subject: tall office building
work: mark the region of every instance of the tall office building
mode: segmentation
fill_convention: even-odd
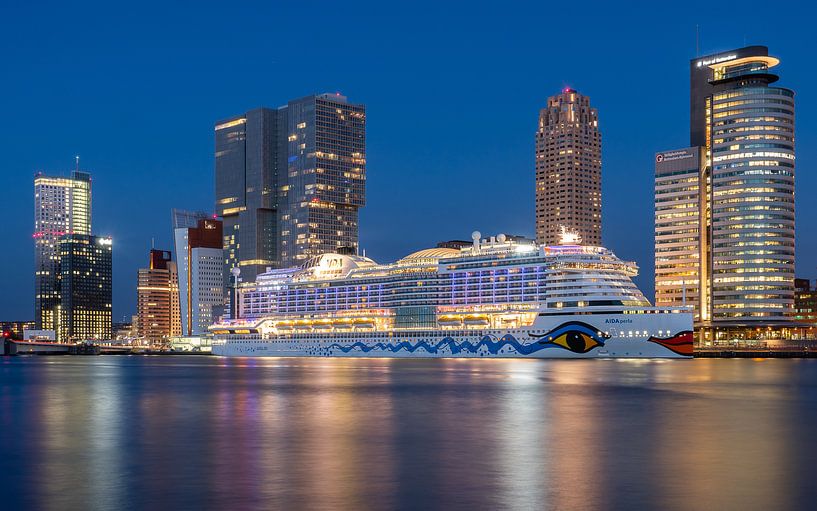
[[[58,239],[59,267],[60,271],[59,284],[60,301],[57,307],[58,313],[57,329],[59,341],[66,342],[105,339],[111,339],[112,331],[112,238],[94,236],[83,234],[65,234]]]
[[[656,154],[655,170],[655,304],[661,306],[692,306],[695,314],[695,321],[699,319],[700,308],[699,304],[701,260],[700,214],[702,197],[700,193],[701,167],[706,158],[701,147],[693,147]]]
[[[58,317],[56,311],[60,301],[59,290],[59,256],[57,245],[60,237],[67,234],[89,235],[91,231],[91,179],[89,174],[78,170],[71,173],[71,177],[51,177],[40,174],[36,175],[34,181],[34,232],[33,236],[35,245],[35,321],[37,329],[56,330]]]
[[[149,256],[149,266],[138,270],[137,277],[137,332],[139,337],[150,343],[164,342],[170,337],[181,335],[181,325],[179,301],[179,289],[176,265],[172,260],[170,251],[166,251],[151,249]]]
[[[540,111],[538,128],[536,136],[536,239],[538,243],[552,245],[560,243],[563,228],[579,234],[584,244],[601,246],[601,136],[598,125],[598,111],[590,106],[589,98],[568,87],[559,94],[548,98],[547,107]]]
[[[356,252],[358,247],[358,211],[365,203],[365,106],[348,102],[347,98],[338,94],[320,94],[294,100],[277,109],[260,108],[217,123],[215,135],[216,212],[224,221],[224,248],[225,254],[224,285],[229,288],[231,268],[238,266],[244,282],[251,282],[268,267],[286,267],[299,264],[312,257],[327,252]]]
[[[359,209],[365,205],[365,184],[366,176],[365,105],[349,103],[346,97],[336,94],[322,94],[292,101],[278,111],[286,115],[285,130],[280,135],[286,138],[286,183],[280,183],[281,207],[280,215],[281,245],[280,252],[281,266],[287,267],[301,264],[312,257],[329,252],[355,254],[358,249]]]
[[[698,231],[699,285],[696,316],[703,331],[714,329],[750,329],[756,327],[785,327],[790,324],[794,303],[794,93],[788,89],[771,86],[779,78],[770,70],[780,62],[762,46],[751,46],[691,60],[690,148],[682,150],[694,153],[700,148],[701,160],[698,172]],[[658,200],[672,198],[659,189],[659,176],[668,172],[666,155],[672,152],[656,154],[656,220],[661,214]],[[663,296],[678,295],[678,290],[670,291],[665,283]],[[656,267],[667,262],[656,252]],[[662,211],[669,207],[668,201],[661,200]],[[656,223],[656,248],[659,244],[659,229]],[[679,201],[688,200],[687,194],[681,192]],[[667,304],[656,297],[658,305]]]
[[[187,336],[205,334],[208,328],[222,314],[224,303],[223,267],[224,263],[222,243],[223,239],[222,221],[213,219],[199,219],[195,228],[178,228],[174,230],[178,274],[181,334]]]
[[[223,219],[224,287],[229,287],[230,270],[238,266],[247,278],[252,279],[268,266],[276,265],[279,258],[277,253],[278,233],[276,226],[278,203],[277,193],[279,172],[278,110],[259,108],[240,116],[217,123],[215,127],[215,178],[216,214]]]

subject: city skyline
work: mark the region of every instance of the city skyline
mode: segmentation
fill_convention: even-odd
[[[432,246],[440,240],[466,237],[471,230],[533,235],[532,163],[530,134],[543,101],[567,84],[588,95],[602,113],[605,138],[603,194],[605,222],[604,244],[623,258],[636,260],[642,268],[637,284],[652,299],[652,211],[653,159],[656,151],[686,145],[684,118],[689,94],[687,61],[695,56],[693,23],[673,32],[674,36],[688,35],[692,48],[680,48],[667,41],[638,56],[648,61],[660,52],[665,75],[660,93],[641,91],[661,98],[667,118],[648,116],[657,134],[636,133],[628,126],[644,118],[623,116],[630,100],[614,95],[622,91],[569,65],[557,68],[556,78],[537,75],[522,88],[493,80],[488,105],[503,100],[503,116],[492,115],[490,123],[475,124],[477,117],[463,106],[488,90],[476,85],[471,92],[456,89],[469,84],[469,72],[444,73],[445,90],[464,95],[460,107],[438,100],[422,116],[412,111],[429,98],[428,92],[381,80],[375,82],[382,92],[367,84],[350,82],[340,70],[314,75],[283,88],[269,89],[270,79],[257,76],[247,94],[235,93],[227,103],[198,105],[196,115],[184,127],[179,153],[155,151],[164,145],[132,133],[113,145],[104,135],[98,135],[105,145],[91,144],[91,124],[66,125],[70,112],[41,136],[38,151],[24,154],[25,143],[18,147],[14,133],[10,138],[12,168],[2,180],[6,190],[28,190],[32,173],[40,168],[50,175],[68,172],[73,154],[80,153],[94,179],[95,231],[114,237],[114,320],[135,312],[133,277],[153,236],[159,246],[171,247],[166,227],[167,211],[172,208],[212,209],[212,123],[260,102],[275,107],[280,99],[337,89],[368,106],[369,205],[361,211],[361,245],[371,257],[382,262],[397,259],[419,246]],[[798,108],[798,203],[814,188],[815,179],[809,171],[815,158],[810,142],[814,137],[814,102],[808,99],[807,54],[796,48],[797,37],[758,26],[749,43],[768,45],[783,61],[780,67],[786,86],[800,93]],[[815,224],[808,214],[798,214],[797,277],[815,278]],[[144,204],[144,200],[123,201],[115,192],[127,185],[119,176],[131,174],[154,182],[130,185],[138,193],[163,181],[169,190],[159,192],[155,203]],[[704,24],[702,54],[740,46],[744,28],[723,27],[723,34],[708,33]],[[30,205],[24,200],[12,214],[8,232],[14,242],[31,236]],[[29,320],[32,300],[24,296],[0,304],[9,319]],[[5,268],[31,268],[31,248],[2,256]],[[19,271],[21,278],[5,269],[5,281],[25,295],[32,286],[25,278],[32,272]],[[145,145],[147,155],[137,158],[124,154]],[[492,202],[496,207],[484,207],[479,198],[487,189]],[[461,137],[437,142],[440,134],[456,131]],[[120,123],[116,113],[97,121]],[[136,117],[137,124],[149,121],[145,115]],[[162,108],[177,111],[163,99]],[[176,193],[182,185],[188,185],[185,194]],[[138,218],[138,230],[128,219]]]

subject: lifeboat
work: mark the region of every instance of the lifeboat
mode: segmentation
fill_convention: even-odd
[[[324,330],[331,329],[333,324],[329,321],[320,321],[314,323],[313,326],[315,329]]]
[[[489,323],[489,319],[487,315],[470,315],[465,317],[463,321],[466,325],[483,326],[487,326]]]
[[[296,321],[294,324],[294,328],[297,330],[311,330],[312,327],[311,322],[304,320],[299,320],[301,321]]]
[[[336,319],[332,321],[332,325],[338,328],[350,328],[352,325],[352,320],[348,318],[343,318],[341,319]]]
[[[460,326],[462,323],[462,318],[458,316],[445,315],[443,316],[439,316],[437,320],[438,324],[442,326]]]
[[[353,326],[357,328],[374,328],[374,321],[370,319],[362,318],[358,318],[353,321]]]
[[[282,321],[275,323],[275,328],[278,330],[292,330],[293,328],[293,322],[291,321]]]

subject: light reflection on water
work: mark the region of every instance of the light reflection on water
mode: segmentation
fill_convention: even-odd
[[[812,482],[817,459],[817,360],[571,361],[276,359],[225,359],[202,357],[18,357],[0,359],[0,473],[6,493],[3,509],[463,509],[806,509],[817,495]]]

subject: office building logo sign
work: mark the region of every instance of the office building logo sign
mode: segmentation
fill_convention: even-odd
[[[738,56],[735,54],[730,54],[725,56],[720,56],[707,60],[701,60],[697,62],[697,67],[709,66],[712,65],[717,64],[728,61],[735,60]]]
[[[657,153],[655,159],[656,163],[659,163],[693,158],[694,154],[688,151],[674,151],[666,153]]]

